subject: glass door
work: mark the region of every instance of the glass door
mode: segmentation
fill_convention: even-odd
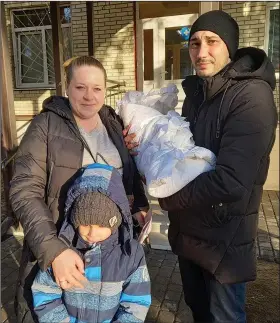
[[[142,52],[143,74],[143,91],[148,91],[152,89],[166,86],[171,83],[176,84],[179,90],[179,101],[176,109],[180,114],[185,95],[181,86],[182,80],[188,75],[194,74],[188,51],[187,42],[182,38],[178,32],[183,27],[190,27],[197,18],[198,14],[188,14],[186,15],[172,16],[147,19],[142,19]]]

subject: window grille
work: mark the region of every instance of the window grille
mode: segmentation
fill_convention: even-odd
[[[12,10],[11,14],[13,46],[14,55],[16,88],[55,88],[55,79],[53,53],[52,34],[50,7],[46,7],[20,9]],[[72,55],[71,16],[71,10],[69,5],[60,7],[60,14],[62,31],[63,45],[63,53],[64,61],[73,56]]]

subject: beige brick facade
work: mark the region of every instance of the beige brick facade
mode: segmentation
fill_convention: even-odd
[[[133,2],[104,2],[94,2],[93,10],[94,38],[94,56],[101,61],[106,69],[109,80],[126,81],[126,89],[135,89],[135,73],[134,50],[135,45],[134,38],[133,7]],[[73,55],[87,55],[88,51],[87,36],[86,5],[84,1],[79,2],[72,2],[71,6],[72,12],[72,20],[73,50]]]
[[[240,30],[240,47],[246,47],[251,46],[266,50],[265,49],[265,34],[266,30],[265,27],[267,16],[266,18],[266,13],[267,7],[275,5],[275,2],[271,1],[266,2],[262,1],[250,1],[228,2],[224,1],[223,4],[222,9],[228,13],[238,22]],[[276,104],[278,111],[280,110],[279,93],[279,77],[277,80],[276,90],[274,92],[274,96]]]
[[[103,63],[108,75],[108,79],[126,82],[126,90],[135,89],[135,45],[133,13],[133,2],[94,2],[94,40],[95,56]]]
[[[72,15],[71,19],[72,23],[73,48],[73,56],[79,56],[88,55],[88,40],[87,42],[88,37],[87,26],[86,3],[85,1],[74,1],[76,2],[71,2],[71,9]]]
[[[230,14],[234,19],[238,22],[240,30],[240,47],[245,47],[252,46],[264,49],[265,22],[266,22],[266,2],[223,2],[223,10]]]

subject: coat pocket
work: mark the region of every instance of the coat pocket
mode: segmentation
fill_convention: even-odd
[[[209,219],[209,226],[214,228],[218,228],[230,222],[229,205],[230,204],[225,204],[221,203],[217,205],[212,205],[212,212]]]

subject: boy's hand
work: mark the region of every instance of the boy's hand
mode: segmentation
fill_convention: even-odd
[[[87,279],[83,276],[84,270],[84,264],[82,260],[78,254],[74,251],[70,249],[67,249],[57,256],[52,263],[52,267],[56,282],[62,289],[68,289],[73,287],[84,288],[83,283],[87,283]]]
[[[124,140],[127,148],[129,151],[131,155],[135,156],[139,153],[137,151],[133,151],[133,149],[137,147],[138,145],[139,144],[133,141],[133,140],[136,136],[136,134],[134,133],[128,134],[129,131],[131,127],[131,125],[128,125],[123,131]]]

